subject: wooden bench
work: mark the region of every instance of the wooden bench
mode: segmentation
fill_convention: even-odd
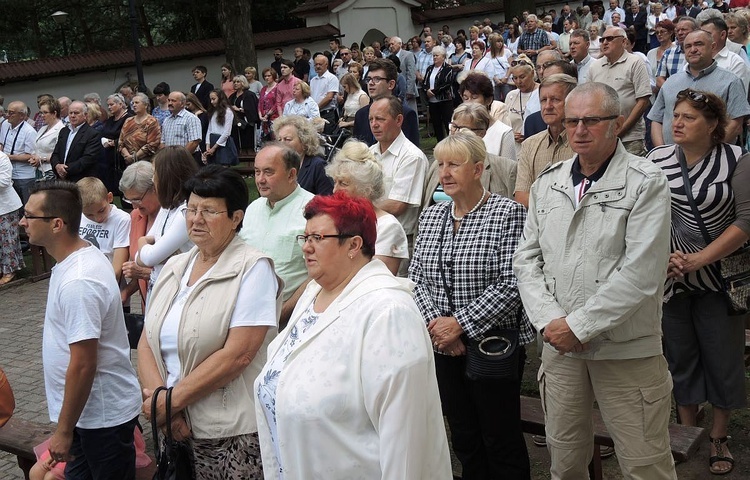
[[[671,451],[676,462],[685,462],[694,454],[701,444],[707,442],[708,431],[703,428],[670,423],[669,428]],[[545,435],[544,416],[540,399],[521,396],[521,418],[523,431],[535,435]],[[599,446],[606,446],[614,447],[614,442],[607,431],[599,410],[593,409],[593,415],[595,448],[592,462],[589,466],[590,478],[598,480],[602,479],[602,472],[601,459],[599,455]]]
[[[25,479],[29,480],[29,471],[36,462],[36,456],[34,452],[34,448],[52,436],[54,429],[53,424],[42,424],[22,419],[14,415],[0,430],[0,449],[16,456],[19,468],[23,471]],[[136,469],[136,480],[151,480],[155,471],[155,464],[152,456],[152,462],[148,467]]]
[[[252,152],[246,155],[239,155],[239,164],[233,168],[244,177],[254,176],[254,163],[256,152]]]

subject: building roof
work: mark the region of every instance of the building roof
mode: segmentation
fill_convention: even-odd
[[[291,14],[300,17],[304,17],[315,14],[322,13],[326,13],[343,4],[349,0],[309,0],[289,11]]]
[[[502,1],[489,3],[477,3],[455,7],[435,9],[428,9],[424,10],[412,9],[412,21],[416,24],[424,24],[432,22],[438,22],[475,16],[485,16],[499,13],[504,11],[504,5]]]
[[[116,51],[96,52],[72,55],[67,57],[54,57],[20,62],[0,63],[0,84],[94,71],[135,65],[134,50],[125,49]],[[224,54],[226,50],[222,38],[161,45],[152,47],[141,47],[142,64],[148,64],[198,57]],[[254,34],[255,46],[259,49],[323,40],[340,34],[339,29],[332,24],[319,26],[258,33]]]

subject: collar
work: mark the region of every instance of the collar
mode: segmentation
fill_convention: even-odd
[[[606,56],[602,55],[602,57],[600,57],[605,59],[604,65],[609,66],[615,65],[626,61],[629,55],[627,51],[624,51],[622,55],[615,61],[611,63],[608,60]]]
[[[729,49],[727,45],[726,45],[713,57],[715,58],[720,57],[725,58],[729,56]]]
[[[86,125],[86,122],[85,121],[82,123],[77,127],[73,127],[72,124],[68,124],[67,126],[71,132],[71,133],[75,134],[76,133],[85,125]]]
[[[184,114],[186,111],[187,110],[183,107],[177,114],[173,114],[170,116],[175,117],[179,117],[184,116]]]
[[[547,147],[554,145],[552,144],[566,145],[568,144],[567,131],[564,127],[557,139],[554,139],[550,131],[549,126],[546,130],[547,134]]]
[[[578,155],[575,156],[573,163],[571,167],[571,172],[574,186],[580,184],[585,179],[586,179],[593,183],[601,179],[615,154],[617,153],[617,147],[613,152],[601,166],[598,170],[591,175],[587,176],[581,173],[580,168],[580,164]]]
[[[268,209],[272,211],[276,211],[280,208],[294,200],[294,199],[300,192],[302,189],[298,183],[292,193],[285,197],[275,202],[273,208],[269,203],[267,199],[265,204]]]
[[[718,67],[718,63],[714,60],[711,65],[699,71],[698,75],[693,75],[690,69],[690,66],[687,62],[684,67],[685,72],[691,77],[695,79],[701,78],[710,74]]]
[[[9,123],[7,124],[11,127],[10,130],[12,131],[19,132],[21,128],[22,128],[24,123],[26,123],[26,121],[22,120],[18,125],[14,127]]]
[[[590,62],[592,58],[588,53],[587,56],[579,63],[574,63],[576,66],[580,68],[580,67],[584,66]]]
[[[397,137],[386,150],[385,152],[380,153],[380,142],[377,143],[376,151],[381,157],[385,157],[389,152],[391,155],[398,156],[403,145],[406,140],[406,136],[404,134],[401,130]]]

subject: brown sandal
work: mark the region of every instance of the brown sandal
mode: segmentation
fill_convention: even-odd
[[[15,273],[10,273],[12,274],[7,274],[0,277],[0,286],[4,285],[11,282],[15,277]]]
[[[729,441],[727,436],[720,438],[715,438],[709,437],[710,441],[716,452],[716,455],[711,456],[709,459],[709,469],[712,474],[717,475],[724,475],[730,473],[734,467],[734,459],[726,455],[730,453],[726,450],[724,445]],[[714,464],[718,462],[724,462],[729,463],[730,467],[725,470],[714,469]]]

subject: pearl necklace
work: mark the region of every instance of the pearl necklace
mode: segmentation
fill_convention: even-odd
[[[479,200],[474,207],[473,207],[461,217],[457,217],[455,213],[455,202],[453,203],[451,211],[451,215],[454,221],[461,222],[465,216],[474,212],[481,206],[488,191],[483,187],[483,191],[482,195]]]

